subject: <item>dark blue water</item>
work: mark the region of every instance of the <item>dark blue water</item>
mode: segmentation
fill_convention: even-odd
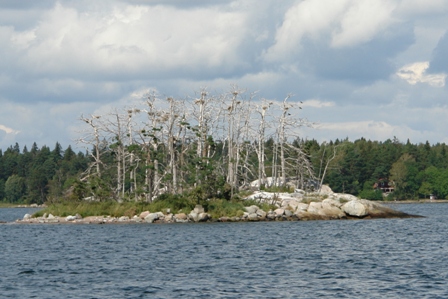
[[[413,204],[409,205],[395,205],[394,208],[428,217],[425,218],[342,221],[184,224],[68,225],[49,224],[39,225],[0,224],[0,298],[7,298],[448,298],[448,246],[445,240],[448,230],[448,204]],[[9,209],[0,209],[0,215],[7,213]]]

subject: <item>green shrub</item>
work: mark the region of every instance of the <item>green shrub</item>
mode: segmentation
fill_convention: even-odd
[[[381,191],[379,190],[374,190],[370,189],[372,190],[364,190],[360,192],[359,197],[364,199],[371,200],[383,200],[383,195]]]

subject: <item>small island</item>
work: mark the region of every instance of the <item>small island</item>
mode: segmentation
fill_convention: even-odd
[[[79,222],[98,221],[165,222],[362,219],[385,217],[408,217],[404,214],[390,209],[377,202],[448,198],[446,144],[420,144],[402,143],[396,138],[382,142],[360,139],[352,142],[347,139],[321,142],[301,136],[301,127],[312,127],[313,123],[302,117],[302,106],[289,95],[282,100],[256,99],[244,90],[234,87],[229,92],[214,94],[203,89],[186,99],[168,97],[162,98],[150,91],[138,106],[113,108],[109,112],[79,116],[83,128],[76,140],[77,147],[84,150],[76,153],[70,145],[64,150],[58,142],[52,151],[48,146],[38,147],[36,143],[21,150],[17,143],[0,154],[0,201],[10,204],[44,204],[48,207],[23,221],[53,222],[60,221]]]
[[[348,194],[335,193],[327,186],[323,186],[322,191],[308,193],[302,190],[296,190],[292,193],[256,192],[245,198],[243,202],[253,204],[238,207],[238,203],[234,203],[230,213],[235,215],[226,215],[218,214],[210,204],[211,211],[205,210],[203,206],[199,204],[189,211],[183,213],[182,209],[174,211],[170,208],[165,208],[159,211],[152,211],[146,210],[136,214],[116,216],[108,215],[82,216],[78,212],[65,216],[56,216],[43,210],[34,217],[27,213],[23,218],[16,221],[18,223],[63,223],[96,224],[119,223],[176,223],[219,222],[243,222],[266,221],[291,221],[361,219],[386,218],[401,218],[422,217],[417,215],[412,215],[392,209],[384,205]]]

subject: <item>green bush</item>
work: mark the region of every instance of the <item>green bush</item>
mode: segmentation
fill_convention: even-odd
[[[381,191],[379,190],[364,190],[360,192],[359,197],[364,199],[371,200],[383,200],[383,195]]]

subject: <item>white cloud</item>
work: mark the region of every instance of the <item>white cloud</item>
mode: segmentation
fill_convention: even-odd
[[[301,49],[301,43],[304,38],[309,38],[313,40],[323,39],[325,44],[330,45],[335,48],[351,47],[368,42],[383,31],[389,26],[398,21],[394,19],[393,13],[395,6],[395,1],[377,0],[378,1],[362,0],[349,0],[333,1],[310,0],[299,2],[288,10],[285,14],[283,22],[276,33],[275,44],[265,52],[265,59],[270,62],[275,61],[283,61]]]
[[[323,121],[319,130],[310,130],[306,135],[328,140],[347,137],[383,140],[395,136],[403,140],[421,141],[429,138],[431,142],[445,141],[447,123],[444,114],[437,113],[446,102],[446,88],[433,88],[444,86],[446,79],[445,39],[441,39],[448,27],[448,1],[442,0],[291,0],[277,1],[237,0],[195,1],[167,0],[122,0],[92,1],[46,0],[45,5],[29,0],[28,6],[12,0],[8,8],[0,7],[0,119],[2,125],[20,132],[8,135],[4,129],[0,129],[0,147],[5,148],[17,141],[22,145],[33,143],[52,145],[57,141],[66,144],[74,137],[80,114],[107,113],[111,108],[132,105],[149,87],[156,87],[160,95],[181,98],[192,95],[202,87],[217,93],[228,91],[232,83],[250,91],[258,91],[257,96],[280,100],[288,94],[295,94],[291,101],[304,101],[300,115],[314,122]],[[431,61],[430,69],[425,61]]]
[[[331,45],[336,48],[353,46],[362,43],[367,42],[384,29],[394,22],[392,15],[395,6],[393,1],[377,0],[378,1],[364,0],[355,0],[357,1],[352,1],[338,21],[340,25],[340,29],[333,32]]]
[[[407,81],[409,84],[414,85],[418,83],[427,83],[432,86],[437,87],[441,87],[445,86],[445,79],[447,75],[442,73],[440,74],[426,74],[426,71],[429,67],[429,62],[414,62],[416,63],[409,64],[404,66],[397,71],[396,75],[402,79]]]
[[[18,131],[13,129],[0,124],[0,130],[4,130],[3,131],[7,133],[5,134],[17,134],[21,131]]]
[[[301,106],[304,107],[322,108],[327,107],[331,107],[335,106],[335,104],[334,102],[326,101],[322,101],[318,99],[308,99],[310,100],[305,100]]]
[[[17,48],[24,51],[22,67],[38,74],[73,75],[77,74],[88,75],[99,73],[106,75],[111,72],[120,74],[156,73],[165,73],[180,70],[178,76],[186,71],[199,73],[218,68],[230,70],[247,65],[237,51],[243,41],[246,25],[245,13],[236,11],[221,11],[216,8],[181,10],[166,6],[136,6],[115,4],[107,7],[103,11],[85,12],[58,3],[53,9],[47,12],[32,31],[14,32],[11,38]]]
[[[443,14],[448,12],[448,1],[444,0],[401,0],[397,8],[398,14],[406,16],[413,15],[411,16],[420,15],[426,15]]]

